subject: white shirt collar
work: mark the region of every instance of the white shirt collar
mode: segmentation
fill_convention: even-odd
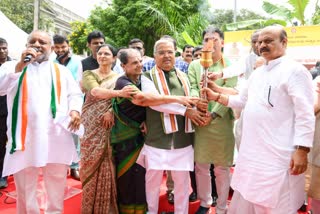
[[[282,56],[273,60],[269,61],[266,65],[265,63],[265,68],[268,72],[269,71],[275,67],[275,66],[279,64],[288,57],[284,56],[286,55]]]

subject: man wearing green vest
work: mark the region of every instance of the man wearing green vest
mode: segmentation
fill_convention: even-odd
[[[197,187],[198,198],[200,199],[200,206],[196,214],[205,214],[210,208],[213,201],[211,195],[211,186],[210,165],[214,163],[214,171],[216,178],[215,180],[218,197],[216,209],[217,214],[226,214],[228,196],[230,183],[230,167],[233,163],[234,142],[233,127],[234,119],[232,109],[224,106],[214,101],[210,101],[207,109],[206,124],[195,128],[195,140],[194,144],[195,158],[196,163],[195,168]],[[208,68],[210,72],[218,72],[231,63],[223,56],[222,51],[224,43],[224,36],[223,32],[212,26],[210,26],[203,31],[203,42],[205,47],[208,42],[212,42],[213,46],[212,53],[212,60],[213,64]],[[189,66],[188,75],[191,86],[191,96],[200,96],[200,84],[204,70],[199,59],[192,62]],[[235,87],[238,79],[235,77],[223,80],[219,79],[215,83],[220,86],[229,87]]]
[[[144,145],[137,162],[145,166],[146,170],[146,196],[148,207],[148,213],[153,214],[157,214],[158,210],[160,187],[163,177],[163,170],[171,170],[174,186],[175,197],[174,198],[174,213],[181,214],[188,213],[189,201],[189,192],[190,184],[189,171],[192,171],[194,167],[194,153],[192,145],[193,139],[191,121],[198,125],[203,124],[203,119],[204,114],[192,108],[188,108],[182,105],[166,104],[173,105],[170,109],[159,105],[156,111],[148,107],[146,110],[146,119],[147,133]],[[186,74],[174,67],[175,63],[175,52],[173,40],[169,39],[161,39],[156,42],[154,48],[154,56],[156,64],[152,69],[144,74],[153,82],[153,85],[161,95],[171,95],[190,96],[190,85]],[[143,83],[142,85],[142,91],[150,91]]]

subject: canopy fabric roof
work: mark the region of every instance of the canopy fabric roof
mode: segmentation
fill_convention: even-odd
[[[21,55],[21,53],[25,48],[27,40],[28,34],[22,30],[17,26],[10,20],[0,11],[0,21],[1,25],[0,30],[0,37],[4,38],[7,42],[8,44],[9,56],[15,59],[19,59]]]

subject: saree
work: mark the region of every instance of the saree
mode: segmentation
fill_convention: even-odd
[[[110,135],[111,129],[106,129],[103,125],[103,114],[107,112],[111,107],[111,99],[99,99],[94,97],[90,94],[90,90],[87,90],[85,101],[82,111],[81,122],[85,128],[85,132],[83,137],[81,140],[81,158],[80,177],[82,184],[83,193],[82,194],[82,202],[81,213],[85,214],[89,214],[93,213],[98,214],[109,214],[118,213],[117,203],[115,174],[112,156],[112,149],[110,145]],[[101,80],[96,74],[90,71],[84,72],[83,84],[85,88],[89,89],[98,84],[103,88],[109,89],[113,89],[118,75],[112,72],[107,78]]]
[[[128,99],[122,98],[112,98],[112,106],[115,117],[115,124],[112,129],[111,140],[116,167],[117,187],[118,194],[119,214],[145,214],[147,208],[145,190],[145,169],[136,162],[142,148],[144,141],[144,137],[140,129],[141,122],[145,117],[141,118],[137,117],[141,121],[137,121],[129,117],[120,109],[120,105],[125,106],[126,109],[129,109],[128,105],[134,105]],[[135,108],[135,112],[139,111],[145,113],[145,109],[140,108]]]

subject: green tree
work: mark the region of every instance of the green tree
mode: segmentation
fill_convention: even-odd
[[[226,30],[237,30],[235,29],[228,29],[226,28],[227,24],[229,24],[233,23],[234,10],[231,10],[218,9],[213,11],[213,20],[211,24],[216,26],[221,29]],[[250,20],[266,20],[267,18],[247,9],[241,9],[237,15],[237,22],[242,22]],[[260,28],[263,26],[260,23],[255,21],[250,23],[252,24],[243,26],[241,29],[246,30],[250,30]]]
[[[118,47],[123,46],[127,46],[129,40],[133,38],[139,38],[144,41],[146,50],[148,55],[152,55],[153,43],[163,35],[170,35],[177,38],[184,30],[188,23],[189,18],[198,13],[198,5],[204,0],[174,0],[176,1],[168,0],[114,0],[111,6],[104,9],[100,7],[95,8],[90,14],[89,21],[94,28],[102,31],[106,36],[107,42],[108,42]]]
[[[92,25],[90,23],[86,22],[77,21],[72,23],[71,22],[72,33],[68,35],[68,38],[70,42],[70,45],[72,48],[73,53],[78,54],[84,54],[84,51],[87,51],[88,49],[86,45],[87,43],[87,35],[94,29]]]
[[[263,27],[275,24],[280,24],[278,25],[286,26],[286,21],[274,19],[267,19],[269,20],[261,19],[255,19],[253,20],[249,20],[232,23],[227,24],[225,25],[226,31],[245,30],[256,29],[263,28]]]
[[[16,1],[8,0],[0,0],[0,10],[14,23],[25,32],[30,33],[33,29],[33,16],[34,18],[33,11],[34,1],[32,0],[14,0]],[[54,20],[50,18],[46,15],[42,13],[41,12],[39,23],[39,28],[42,29],[47,29],[52,25],[53,21]],[[48,3],[44,1],[40,1],[40,7],[48,7]]]
[[[316,25],[320,24],[320,7],[318,3],[320,1],[318,0],[316,2],[315,8],[315,12],[313,14],[311,21],[312,24]]]
[[[187,44],[195,46],[200,45],[202,42],[202,33],[205,28],[209,25],[209,21],[206,19],[202,17],[200,13],[198,13],[194,15],[190,17],[189,17],[187,21],[182,28],[185,31],[181,32],[177,32],[177,34],[173,37],[177,38],[177,41],[179,45],[180,43],[180,48]]]
[[[305,16],[306,10],[307,5],[310,4],[310,0],[289,0],[287,1],[288,5],[283,5],[273,4],[267,1],[264,1],[263,4],[262,8],[268,13],[279,17],[286,21],[292,25],[294,25],[295,18],[296,19],[302,24],[300,25],[313,24],[319,24],[319,15],[320,13],[319,8],[318,1],[315,3],[314,8],[314,12],[315,11],[311,20],[307,20]]]

